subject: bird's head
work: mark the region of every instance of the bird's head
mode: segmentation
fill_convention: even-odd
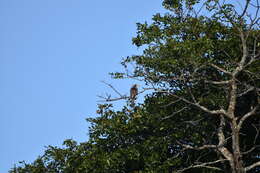
[[[138,84],[134,84],[133,87],[138,88],[140,86]]]

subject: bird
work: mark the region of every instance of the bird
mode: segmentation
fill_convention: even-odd
[[[138,94],[138,86],[139,85],[135,84],[130,88],[130,98],[129,96],[130,103],[130,107],[134,108],[135,106],[135,101]]]
[[[138,86],[139,85],[135,84],[131,87],[130,92],[130,98],[133,102],[135,100],[138,93]]]

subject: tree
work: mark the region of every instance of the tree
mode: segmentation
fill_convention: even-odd
[[[138,47],[143,47],[143,53],[125,58],[121,64],[127,69],[125,73],[117,72],[112,74],[114,78],[129,78],[144,81],[146,86],[139,93],[150,91],[146,96],[143,104],[137,104],[133,107],[129,106],[129,97],[121,94],[112,86],[108,84],[113,90],[119,94],[119,98],[103,98],[108,102],[126,98],[128,104],[121,110],[116,112],[110,104],[100,105],[98,111],[99,117],[87,120],[92,123],[90,130],[90,140],[85,143],[77,144],[72,140],[65,141],[65,148],[48,147],[44,155],[31,164],[23,163],[21,167],[14,168],[9,172],[122,172],[230,172],[235,173],[256,172],[260,171],[260,110],[259,106],[260,102],[260,32],[259,28],[260,24],[258,12],[260,8],[259,0],[244,0],[235,5],[233,1],[207,0],[164,0],[163,5],[170,13],[153,15],[153,23],[137,23],[137,36],[133,38],[133,43]],[[131,74],[128,67],[128,63],[136,65]],[[240,4],[242,9],[238,10]]]

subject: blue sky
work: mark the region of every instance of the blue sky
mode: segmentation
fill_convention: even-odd
[[[102,1],[76,0],[0,0],[0,110],[0,134],[1,138],[0,149],[0,172],[6,172],[17,162],[23,160],[29,162],[33,161],[37,156],[43,153],[45,146],[51,145],[60,146],[65,139],[72,138],[80,142],[87,140],[88,125],[84,118],[94,116],[99,99],[97,95],[113,92],[99,81],[104,80],[111,83],[123,93],[127,93],[132,81],[111,80],[108,72],[121,71],[120,60],[124,57],[137,53],[138,49],[131,45],[131,39],[136,33],[136,22],[149,21],[154,13],[163,11],[160,0],[138,0],[124,1],[120,0]]]

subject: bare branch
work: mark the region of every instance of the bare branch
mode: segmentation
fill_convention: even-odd
[[[199,125],[197,124],[205,118],[202,118],[197,120],[184,121],[184,123],[190,124],[196,126],[194,125]]]
[[[111,95],[103,96],[98,95],[98,97],[102,99],[103,100],[99,100],[99,102],[111,102],[121,100],[128,100],[130,97],[126,95],[124,95],[118,92],[112,85],[105,83],[107,85],[112,88],[113,88],[113,89],[120,97],[111,98]],[[145,91],[153,89],[154,88],[143,88],[143,90],[139,91],[138,94],[144,93]]]
[[[253,19],[250,15],[246,15],[250,18],[250,22],[251,22],[249,26],[249,29],[252,29],[253,26],[259,22],[260,18],[258,16],[260,7],[259,4],[259,0],[256,0],[256,5],[251,3],[249,4],[252,6],[257,9],[256,10],[254,17]]]
[[[243,155],[245,155],[253,151],[256,147],[254,145],[252,148],[247,151],[240,153]]]
[[[198,150],[211,149],[215,149],[218,147],[215,145],[205,145],[198,147],[194,147],[190,145],[182,144],[181,144],[184,148],[185,150],[189,149],[194,150]]]
[[[225,137],[223,130],[223,129],[225,126],[225,119],[223,115],[221,115],[220,118],[220,124],[218,130],[218,141],[219,139],[218,147],[218,151],[229,161],[232,166],[233,162],[232,164],[233,161],[233,156],[229,150],[225,147],[224,146],[227,140]]]
[[[224,132],[223,131],[223,127],[224,129],[226,122],[225,124],[225,119],[223,115],[221,115],[220,118],[220,122],[218,130],[218,138],[219,142],[218,146],[224,146],[225,140]]]
[[[103,83],[107,85],[108,86],[121,97],[123,97],[123,95],[110,84],[105,82],[106,81],[100,81]]]
[[[197,168],[205,168],[218,170],[222,171],[220,170],[223,170],[217,167],[210,166],[208,165],[213,165],[218,163],[221,162],[226,161],[226,159],[221,159],[219,160],[218,160],[210,162],[203,163],[189,166],[190,167],[185,168],[181,170],[178,170],[177,173],[180,173],[186,171],[190,169]]]
[[[204,3],[200,6],[199,10],[196,11],[193,7],[192,11],[194,14],[196,18],[197,18],[202,10],[206,5],[206,3]]]
[[[228,108],[227,112],[230,118],[234,118],[235,108],[237,101],[237,84],[234,78],[233,79],[231,82],[230,86],[231,88],[229,94],[230,92],[230,96]]]
[[[220,11],[224,14],[225,17],[228,21],[229,22],[235,27],[236,27],[236,23],[234,22],[232,18],[229,17],[227,13],[223,10]],[[220,3],[219,2],[218,0],[217,3],[219,9],[223,9]],[[223,3],[224,5],[224,2]]]
[[[116,98],[111,98],[111,96],[103,97],[105,96],[97,96],[103,100],[99,100],[99,102],[111,102],[121,100],[126,100],[130,98],[126,96],[124,96]]]
[[[259,103],[258,105],[254,107],[251,111],[244,115],[240,120],[238,124],[238,129],[242,129],[241,128],[245,120],[256,113],[256,112],[259,107]]]
[[[245,155],[251,152],[257,148],[260,147],[260,145],[255,145],[256,143],[256,141],[259,135],[259,129],[253,124],[251,125],[255,128],[256,132],[256,133],[253,144],[254,146],[250,149],[249,150],[242,153],[244,155]]]
[[[185,102],[198,108],[201,110],[210,114],[216,115],[220,115],[222,114],[228,116],[228,115],[224,109],[214,110],[210,110],[207,108],[201,105],[197,102],[198,103],[194,103],[182,97],[178,96],[174,94],[172,94],[173,96],[179,99],[180,99]]]
[[[243,155],[245,155],[251,152],[257,148],[259,148],[260,146],[260,145],[255,145],[257,146],[254,146],[250,149],[247,151],[240,153]]]
[[[189,86],[188,89],[188,90],[191,97],[194,103],[197,103],[197,101],[190,88]]]
[[[239,17],[240,20],[244,15],[245,15],[249,5],[250,1],[251,0],[247,0],[246,3],[245,7],[242,13]]]
[[[163,90],[158,88],[152,87],[154,88],[144,88],[145,92],[147,90],[153,90],[160,93],[167,93],[171,95],[179,100],[181,100],[188,104],[192,105],[198,108],[203,111],[213,115],[224,115],[229,118],[230,118],[230,117],[225,110],[221,108],[222,109],[216,110],[211,110],[207,108],[206,107],[199,104],[199,102],[195,102],[195,103],[188,100],[173,93],[167,90]]]
[[[180,99],[176,99],[178,100],[173,101],[166,105],[162,106],[163,107],[167,107],[172,105],[182,100]]]
[[[243,54],[239,63],[239,64],[235,70],[234,69],[233,76],[235,76],[241,71],[242,71],[245,65],[247,56],[248,56],[247,44],[246,42],[247,36],[245,36],[245,34],[241,28],[238,28],[239,34],[240,34],[240,38],[242,43],[242,50]]]
[[[247,93],[252,91],[256,89],[254,88],[256,87],[250,86],[248,89],[241,93],[236,96],[239,97],[246,95]]]
[[[144,90],[152,90],[150,89],[157,91],[155,92],[163,93],[167,93],[178,99],[183,101],[188,104],[192,105],[198,108],[203,111],[213,115],[224,115],[229,118],[230,118],[226,111],[223,109],[222,108],[217,110],[211,110],[207,108],[206,107],[199,104],[199,102],[195,102],[195,103],[188,100],[173,93],[167,90],[163,90],[156,88],[144,88]]]
[[[220,71],[227,74],[232,75],[232,73],[228,71],[223,68],[211,63],[210,66],[211,66]]]
[[[111,95],[101,96],[97,96],[103,100],[99,100],[99,102],[111,102],[125,99],[125,100],[129,99],[129,97],[120,93],[117,89],[110,84],[105,82],[106,81],[100,81],[111,88],[115,93],[119,95],[119,97],[113,98],[111,98]]]
[[[204,82],[217,85],[226,85],[230,83],[230,80],[226,81],[211,81],[207,80]]]
[[[189,109],[187,107],[183,107],[183,108],[177,111],[172,114],[161,119],[161,120],[165,120],[170,118],[183,111],[186,109]]]
[[[256,132],[255,139],[254,140],[254,144],[256,144],[256,141],[259,135],[259,129],[253,124],[251,125],[255,128]]]
[[[246,171],[248,171],[258,166],[260,166],[260,161],[257,162],[251,165],[246,167],[245,170]]]
[[[242,85],[243,85],[247,88],[249,88],[247,90],[237,95],[237,97],[240,97],[246,94],[251,91],[255,90],[257,93],[260,92],[260,88],[255,87],[257,86],[252,86],[245,83],[242,83]]]

